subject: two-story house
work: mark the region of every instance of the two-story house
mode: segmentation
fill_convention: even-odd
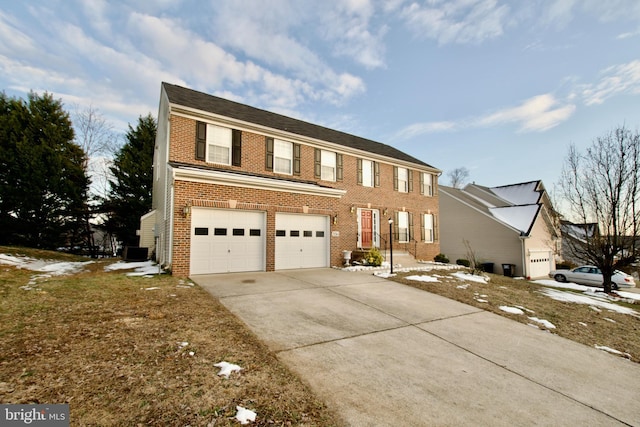
[[[159,263],[181,276],[226,272],[255,271],[324,267],[344,264],[343,251],[386,246],[392,233],[394,247],[408,250],[418,259],[431,259],[440,251],[437,231],[438,217],[437,179],[439,170],[407,154],[387,145],[164,82],[161,88],[154,162],[153,210],[141,219],[141,242],[147,242]]]

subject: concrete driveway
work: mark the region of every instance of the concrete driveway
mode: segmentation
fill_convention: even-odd
[[[195,276],[191,278],[216,297],[264,341],[292,371],[296,373],[352,426],[571,425],[607,426],[618,425],[640,425],[640,365],[455,301],[376,277],[366,272],[346,272],[330,269]]]

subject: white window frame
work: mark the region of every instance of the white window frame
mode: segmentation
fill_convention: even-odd
[[[408,193],[409,177],[408,179],[409,174],[408,169],[399,167],[397,168],[398,174],[398,178],[397,176],[398,184],[398,191],[404,193]]]
[[[411,237],[409,234],[410,229],[409,226],[409,212],[398,212],[398,217],[397,215],[398,223],[397,227],[398,233],[398,243],[406,243],[410,241]]]
[[[375,183],[374,181],[375,177],[374,166],[374,162],[370,160],[366,160],[362,159],[362,185],[366,187],[374,187]]]
[[[433,214],[423,214],[423,220],[425,243],[433,243],[435,239],[434,238],[434,218]]]
[[[207,124],[206,145],[206,158],[208,163],[214,163],[227,165],[231,165],[232,147],[232,129],[218,126],[211,124]]]
[[[274,139],[274,150],[273,171],[276,173],[291,175],[293,174],[293,143],[285,141]]]
[[[336,153],[331,151],[321,150],[321,179],[327,181],[331,181],[335,182],[336,180],[337,166]]]
[[[422,194],[426,196],[433,196],[433,175],[425,172],[422,177]]]

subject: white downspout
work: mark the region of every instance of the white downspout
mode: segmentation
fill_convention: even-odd
[[[528,267],[526,261],[526,249],[525,240],[529,238],[524,232],[521,232],[519,237],[520,237],[521,242],[522,246],[521,255],[522,253],[522,262],[523,276],[525,279],[529,277],[528,272]]]

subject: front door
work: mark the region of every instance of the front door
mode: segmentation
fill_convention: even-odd
[[[372,211],[362,209],[360,214],[361,236],[361,244],[363,248],[369,248],[373,246],[373,218]]]

